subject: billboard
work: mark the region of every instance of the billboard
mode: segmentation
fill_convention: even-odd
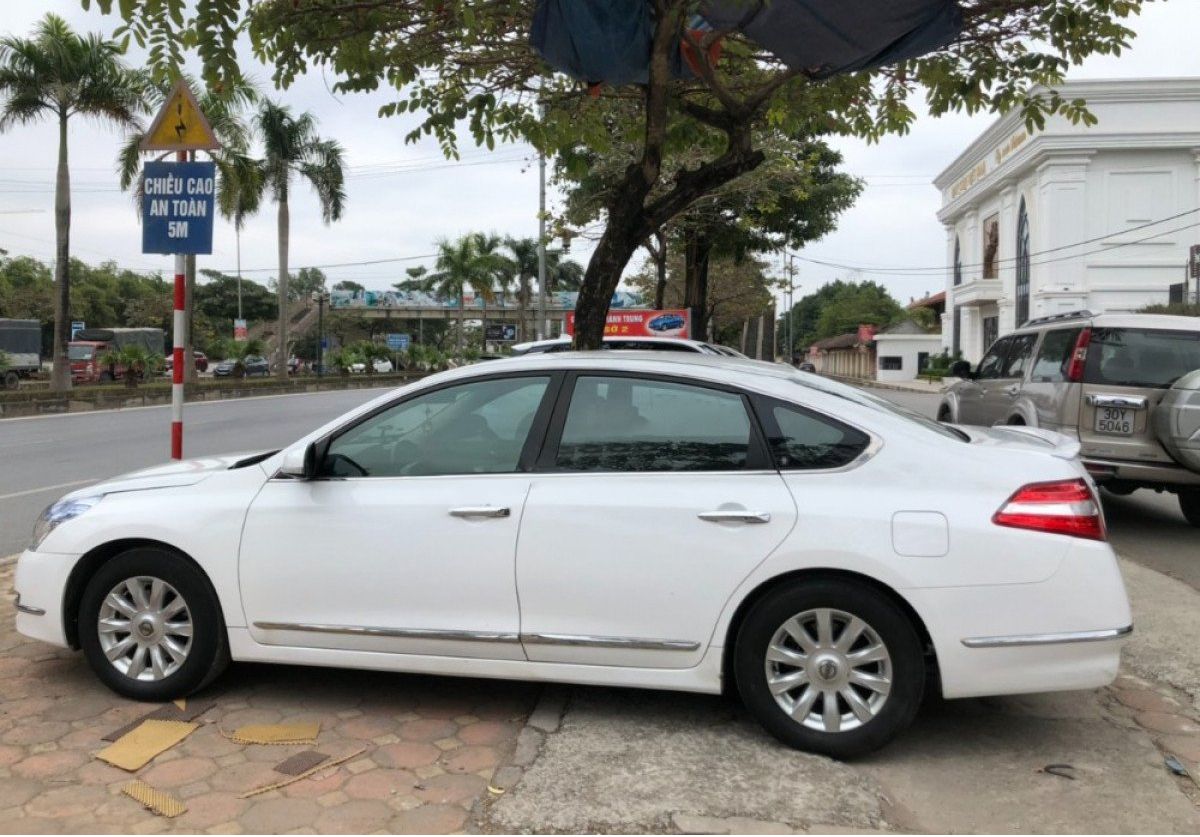
[[[604,332],[604,337],[665,337],[688,338],[690,334],[690,315],[687,309],[626,309],[622,310],[610,310],[607,316]],[[570,335],[574,335],[575,315],[573,311],[569,311],[566,316],[565,332]]]

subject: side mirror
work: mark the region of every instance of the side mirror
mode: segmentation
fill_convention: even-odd
[[[287,451],[279,468],[279,474],[283,476],[298,479],[310,479],[315,476],[316,468],[316,447],[313,443],[301,448],[294,448]]]
[[[970,363],[965,360],[960,360],[953,363],[950,368],[950,375],[954,377],[967,379],[972,377],[972,368]]]

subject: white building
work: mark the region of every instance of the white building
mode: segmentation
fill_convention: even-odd
[[[924,370],[930,358],[942,350],[942,335],[938,333],[929,333],[909,319],[875,334],[876,380],[883,382],[895,382],[912,381]]]
[[[1015,110],[997,121],[934,180],[943,200],[938,216],[947,230],[947,306],[943,321],[944,346],[975,362],[994,338],[1009,332],[1030,318],[1074,310],[1130,312],[1148,304],[1167,302],[1171,285],[1182,282],[1190,246],[1200,244],[1200,78],[1069,82],[1058,88],[1064,99],[1083,99],[1098,122],[1091,127],[1055,117],[1041,131],[1028,131]]]

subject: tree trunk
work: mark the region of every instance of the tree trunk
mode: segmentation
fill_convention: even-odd
[[[709,268],[712,246],[711,240],[704,232],[688,232],[685,245],[685,277],[684,304],[688,308],[691,320],[690,337],[696,340],[706,341],[708,337],[707,329],[708,307],[707,303]]]
[[[55,195],[55,228],[56,236],[55,259],[55,285],[53,355],[51,386],[54,391],[68,391],[71,387],[71,374],[68,347],[70,336],[70,253],[69,240],[71,213],[68,159],[68,122],[66,114],[61,114],[59,120],[59,141]]]
[[[197,376],[194,355],[194,309],[193,305],[196,276],[196,255],[190,254],[185,257],[185,287],[184,308],[187,325],[185,337],[184,354],[184,368],[183,375],[185,383],[195,383]]]
[[[657,247],[651,251],[656,270],[656,280],[654,306],[655,310],[662,310],[665,306],[665,294],[667,283],[667,241],[665,233],[660,229],[654,236],[657,241]]]
[[[456,343],[458,351],[461,355],[465,348],[465,285],[460,284],[459,297],[459,323],[458,334]]]
[[[518,280],[518,301],[519,305],[518,320],[518,342],[527,342],[527,338],[528,328],[527,316],[530,299],[530,285],[529,278],[522,273]]]
[[[277,287],[279,310],[277,341],[279,362],[276,375],[286,381],[288,376],[287,357],[289,316],[288,283],[288,256],[290,229],[290,223],[287,192],[283,191],[279,196],[277,222],[279,274],[277,281]]]

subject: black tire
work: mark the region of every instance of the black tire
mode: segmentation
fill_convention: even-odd
[[[187,696],[212,682],[230,662],[226,631],[219,603],[207,579],[195,565],[169,550],[143,546],[121,553],[100,566],[86,586],[79,609],[79,640],[87,661],[102,682],[119,695],[140,701],[161,702]],[[134,679],[109,662],[101,643],[98,627],[100,609],[110,591],[122,582],[136,577],[151,577],[164,581],[184,599],[190,619],[192,635],[185,659],[175,671],[157,680]]]
[[[765,595],[752,608],[739,629],[734,648],[734,668],[738,689],[746,706],[766,730],[788,746],[841,759],[857,757],[882,747],[911,723],[921,703],[926,677],[926,668],[920,639],[908,616],[884,594],[868,586],[839,579],[818,579],[785,583]],[[773,696],[768,685],[766,651],[776,633],[793,617],[817,609],[830,609],[859,618],[869,626],[890,656],[890,690],[878,706],[876,715],[856,727],[835,732],[815,729],[794,720]],[[835,697],[835,706],[845,707],[844,716],[852,713],[844,698]],[[814,713],[818,703],[824,708],[824,696],[812,703]],[[875,663],[875,672],[884,673],[884,663]],[[833,636],[840,638],[835,623]],[[861,697],[864,691],[853,689]]]
[[[1118,482],[1112,482],[1102,483],[1101,487],[1104,491],[1113,495],[1122,497],[1131,495],[1137,490],[1138,486],[1134,484]]]
[[[1191,526],[1200,528],[1200,488],[1187,488],[1179,490],[1178,497],[1181,511]]]
[[[99,377],[99,383],[110,383],[114,381],[113,375],[109,372],[102,372]]]
[[[19,388],[20,382],[19,376],[16,371],[8,370],[3,377],[3,384],[2,388],[7,389],[15,389]]]
[[[937,421],[944,423],[953,423],[953,417],[952,412],[949,406],[943,406],[938,410]]]

